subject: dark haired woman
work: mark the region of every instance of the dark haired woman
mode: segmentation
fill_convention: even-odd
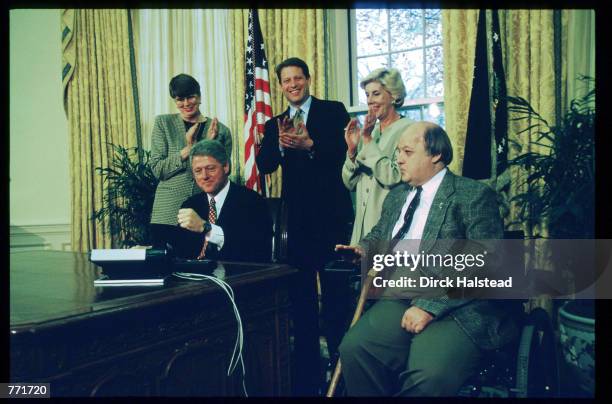
[[[158,115],[155,119],[151,140],[151,167],[159,182],[156,192],[152,211],[151,224],[176,225],[178,211],[182,203],[191,196],[202,191],[194,182],[189,161],[189,153],[193,145],[198,141],[204,138],[218,140],[224,147],[229,159],[231,155],[231,137],[230,130],[216,119],[212,119],[205,116],[199,110],[201,99],[200,86],[194,78],[185,74],[179,74],[170,81],[169,87],[170,95],[175,101],[179,113]],[[155,238],[155,226],[152,226],[154,240]]]

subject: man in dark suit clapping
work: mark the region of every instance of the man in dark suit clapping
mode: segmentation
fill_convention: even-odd
[[[342,183],[341,172],[347,149],[344,139],[344,128],[349,120],[349,115],[341,102],[320,100],[310,95],[310,72],[305,62],[297,58],[289,58],[278,65],[275,70],[283,93],[289,104],[289,109],[266,123],[262,146],[256,159],[259,170],[264,173],[271,173],[282,165],[282,198],[288,210],[288,261],[300,270],[291,291],[295,337],[295,365],[301,369],[295,380],[295,393],[299,395],[316,395],[320,382],[318,315],[318,305],[316,287],[316,274],[318,270],[321,283],[323,323],[330,353],[335,352],[342,336],[344,319],[350,310],[348,303],[348,283],[344,280],[338,280],[322,271],[324,264],[334,258],[334,246],[337,240],[347,240],[350,234],[350,223],[353,217],[352,205],[349,193]]]

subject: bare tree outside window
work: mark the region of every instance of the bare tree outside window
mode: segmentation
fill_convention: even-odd
[[[359,82],[371,71],[380,67],[393,67],[399,69],[407,91],[407,96],[401,113],[415,120],[428,120],[444,126],[443,85],[443,62],[441,16],[440,9],[356,9],[351,11],[352,74],[353,104],[356,115],[366,114],[367,102],[363,90],[359,88]]]

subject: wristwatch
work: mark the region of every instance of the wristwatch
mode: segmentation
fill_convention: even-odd
[[[210,222],[206,221],[204,223],[204,229],[203,233],[206,234],[212,230],[212,226]]]

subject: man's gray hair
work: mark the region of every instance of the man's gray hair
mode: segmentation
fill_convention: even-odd
[[[399,71],[394,68],[378,68],[369,73],[360,83],[360,88],[365,89],[366,85],[372,82],[379,82],[385,90],[389,92],[393,98],[393,105],[397,108],[402,106],[407,93]]]
[[[194,156],[209,156],[214,158],[222,165],[228,164],[228,158],[224,147],[219,141],[210,139],[203,139],[194,144],[191,149],[189,155],[190,165]]]

